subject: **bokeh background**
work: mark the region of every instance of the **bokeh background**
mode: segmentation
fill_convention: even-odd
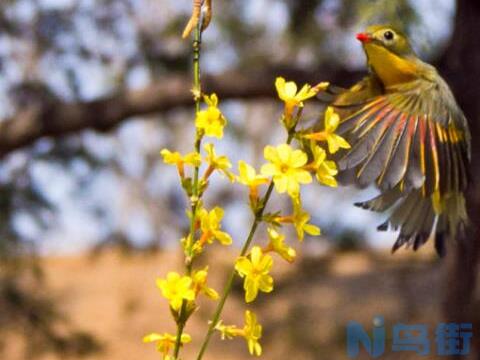
[[[162,148],[190,151],[194,132],[191,93],[191,42],[180,39],[181,32],[191,12],[191,0],[3,0],[0,8],[0,359],[157,359],[154,347],[141,344],[141,338],[146,332],[173,330],[166,306],[154,285],[154,278],[182,265],[177,242],[188,226],[184,217],[185,201],[174,170],[163,165],[158,154]],[[433,346],[433,330],[440,321],[468,321],[480,328],[480,287],[478,281],[480,189],[475,180],[480,173],[480,80],[480,3],[476,0],[214,0],[214,21],[202,38],[202,80],[207,92],[215,91],[222,100],[221,108],[230,122],[223,140],[216,146],[236,163],[240,158],[260,166],[264,145],[281,141],[282,131],[277,120],[282,108],[276,99],[273,84],[276,76],[311,84],[327,80],[344,87],[356,82],[365,72],[364,55],[353,35],[370,23],[396,23],[407,30],[420,57],[436,65],[449,83],[469,120],[473,136],[472,186],[467,198],[473,225],[466,242],[451,244],[447,258],[438,261],[429,244],[418,253],[388,254],[396,233],[378,233],[375,228],[384,218],[356,208],[351,203],[371,196],[376,190],[326,189],[316,185],[305,190],[306,206],[324,234],[320,239],[307,238],[302,247],[296,245],[301,257],[293,267],[276,261],[276,290],[273,296],[262,297],[255,307],[264,326],[264,359],[346,359],[345,324],[354,319],[371,328],[374,315],[384,315],[388,329],[397,322],[429,324]],[[215,177],[206,204],[222,203],[226,210],[225,226],[239,245],[251,218],[244,190]],[[220,289],[236,251],[214,247],[204,260],[217,263],[212,281]],[[209,359],[242,359],[248,357],[245,345],[240,340],[226,343],[215,339]],[[188,330],[195,338],[184,358],[192,357],[213,307],[206,301]],[[241,323],[243,311],[240,283],[224,314],[226,322]],[[305,111],[307,122],[316,120],[323,104],[313,101]],[[418,354],[392,353],[387,345],[386,359],[416,359]],[[480,359],[480,332],[474,332],[472,359]],[[276,199],[272,205],[282,209],[284,200]]]

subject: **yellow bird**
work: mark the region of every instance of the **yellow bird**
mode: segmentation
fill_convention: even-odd
[[[339,131],[351,143],[351,148],[343,153],[339,161],[339,168],[345,174],[351,174],[356,183],[361,186],[377,185],[380,195],[373,199],[355,205],[381,213],[391,208],[391,215],[385,223],[379,226],[379,230],[400,230],[398,238],[393,247],[393,252],[404,245],[417,249],[431,237],[435,239],[435,247],[440,257],[445,254],[445,238],[455,238],[468,222],[464,194],[468,184],[471,139],[466,118],[457,103],[449,87],[433,66],[422,61],[418,58],[405,34],[392,26],[376,25],[367,28],[365,32],[356,35],[362,44],[368,61],[369,75],[351,88],[340,92],[332,104],[341,116]]]

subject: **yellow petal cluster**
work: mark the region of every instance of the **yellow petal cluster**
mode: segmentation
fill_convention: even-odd
[[[262,326],[258,323],[256,315],[252,312],[246,309],[245,316],[245,324],[243,328],[238,328],[233,325],[224,325],[220,322],[216,325],[215,329],[221,333],[222,340],[227,339],[231,339],[238,336],[244,337],[247,342],[248,349],[250,354],[257,356],[261,356],[262,352],[262,348],[259,342],[262,335]]]
[[[210,211],[208,211],[204,208],[200,209],[198,213],[202,235],[199,241],[203,244],[206,243],[212,243],[216,238],[219,242],[224,245],[229,245],[233,242],[231,236],[227,233],[221,230],[221,221],[224,215],[224,211],[221,207],[216,207]]]
[[[208,297],[213,300],[217,300],[219,296],[217,292],[214,289],[207,286],[208,266],[204,268],[205,269],[194,271],[194,272],[192,276],[193,284],[193,288],[196,294],[202,293],[206,295]]]
[[[165,360],[174,359],[168,355],[173,348],[174,348],[177,337],[173,335],[166,333],[162,334],[156,333],[152,333],[147,335],[143,339],[143,343],[148,343],[152,342],[156,343],[156,347],[157,351],[163,355],[163,359]],[[181,334],[181,345],[191,342],[191,336],[185,333]]]
[[[269,182],[268,178],[265,176],[257,174],[255,169],[244,161],[239,161],[238,166],[239,171],[239,175],[236,180],[249,188],[249,199],[251,208],[252,208],[254,212],[258,204],[258,198],[259,200],[258,191],[258,187]]]
[[[189,153],[185,155],[182,155],[178,152],[172,152],[167,149],[162,149],[161,152],[163,159],[166,164],[177,165],[180,163],[182,164],[186,164],[194,166],[201,166],[201,157],[199,153],[193,152]]]
[[[304,237],[304,233],[314,236],[318,236],[321,232],[320,228],[312,224],[308,224],[311,218],[310,214],[303,209],[300,202],[294,202],[294,207],[293,224],[296,230],[299,241],[303,241]]]
[[[178,311],[181,307],[184,300],[191,301],[195,300],[195,294],[192,288],[192,281],[191,277],[187,276],[181,276],[175,272],[169,272],[166,279],[157,279],[156,282],[157,287],[161,290],[162,295],[169,301],[170,306],[173,310]]]
[[[221,334],[221,339],[223,340],[228,339],[232,339],[237,336],[243,336],[244,333],[243,330],[234,325],[224,325],[220,320],[215,327],[215,330],[219,331]]]
[[[296,251],[290,247],[285,244],[285,236],[279,233],[273,228],[268,228],[267,230],[270,242],[266,248],[273,251],[280,255],[284,259],[289,262],[293,262],[296,256]]]
[[[162,156],[165,163],[171,165],[176,165],[179,173],[180,177],[184,178],[184,165],[189,165],[197,167],[201,166],[201,158],[200,154],[196,152],[192,152],[182,156],[179,152],[173,152],[168,149],[162,149],[160,153]]]
[[[226,156],[222,155],[223,156],[218,156],[215,149],[214,144],[210,143],[205,144],[204,148],[207,155],[205,159],[209,165],[209,170],[206,172],[217,170],[224,174],[232,183],[235,178],[234,174],[229,170],[232,166],[230,160]],[[208,178],[209,174],[204,177]]]
[[[235,266],[235,268],[241,277],[246,279],[244,281],[245,299],[247,303],[252,302],[257,296],[259,290],[267,293],[273,291],[273,278],[268,274],[273,265],[273,258],[267,254],[264,254],[259,246],[254,246],[249,257],[243,256],[237,259]]]
[[[303,102],[308,99],[314,97],[318,92],[317,88],[312,88],[310,85],[306,84],[297,92],[298,88],[295,82],[291,81],[286,81],[283,77],[279,77],[276,79],[275,86],[279,97],[285,104],[285,116],[290,118],[292,114],[295,107],[303,107]]]
[[[325,128],[323,131],[311,134],[305,136],[306,138],[318,141],[326,141],[328,145],[328,149],[331,154],[335,153],[341,148],[346,149],[350,149],[350,144],[342,137],[334,133],[338,127],[340,122],[340,118],[338,114],[334,111],[333,107],[328,107],[325,113]]]
[[[195,124],[198,129],[203,131],[206,136],[219,138],[219,139],[223,137],[223,130],[225,126],[227,121],[222,113],[218,108],[218,98],[216,94],[212,94],[211,96],[205,96],[204,99],[207,105],[207,109],[198,112],[195,120]]]
[[[249,351],[251,355],[261,356],[262,350],[259,340],[262,335],[262,326],[257,322],[257,318],[255,314],[251,311],[247,310],[245,314],[245,327],[244,325],[245,338],[247,341]]]
[[[261,169],[262,175],[272,177],[274,182],[276,191],[279,193],[283,193],[288,192],[289,195],[294,198],[298,197],[300,189],[300,184],[309,184],[312,180],[310,173],[303,168],[307,161],[307,155],[301,150],[294,150],[289,144],[282,144],[276,147],[268,146],[264,148],[264,156],[270,163],[263,165]]]
[[[338,173],[337,166],[334,161],[326,160],[327,155],[325,150],[320,147],[315,145],[312,149],[313,157],[314,157],[313,164],[313,168],[315,169],[315,173],[317,181],[325,185],[332,187],[337,187],[337,182],[335,177]]]

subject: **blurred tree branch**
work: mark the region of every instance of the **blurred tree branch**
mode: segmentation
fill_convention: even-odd
[[[185,76],[177,76],[159,79],[153,84],[140,90],[122,91],[101,99],[86,102],[66,103],[46,97],[42,102],[37,99],[20,111],[13,118],[7,119],[0,123],[0,156],[4,156],[13,151],[29,145],[45,136],[58,137],[87,129],[102,131],[110,130],[131,117],[165,112],[178,107],[191,105],[193,101],[190,91],[191,80]],[[253,99],[274,97],[274,80],[276,76],[280,75],[298,82],[314,84],[326,79],[335,83],[352,83],[360,76],[360,72],[354,72],[344,69],[336,69],[325,67],[318,69],[304,70],[291,67],[272,67],[261,71],[253,72],[230,72],[216,76],[204,76],[205,92],[215,92],[223,99]]]

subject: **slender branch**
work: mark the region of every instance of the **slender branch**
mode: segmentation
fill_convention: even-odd
[[[194,173],[194,177],[192,186],[191,207],[190,232],[186,242],[185,248],[187,257],[186,262],[186,271],[188,276],[190,276],[192,272],[193,247],[195,234],[195,221],[198,208],[199,198],[199,166],[195,166]],[[203,21],[199,21],[195,29],[193,47],[193,72],[194,76],[193,83],[193,91],[195,102],[195,119],[200,111],[201,93],[200,70],[201,35],[202,33],[201,27]],[[178,322],[177,327],[177,333],[174,351],[174,359],[178,359],[181,345],[181,339],[185,325],[188,319],[187,312],[187,301],[183,300]],[[200,153],[201,143],[204,134],[197,130],[194,147],[195,148],[195,152]]]

